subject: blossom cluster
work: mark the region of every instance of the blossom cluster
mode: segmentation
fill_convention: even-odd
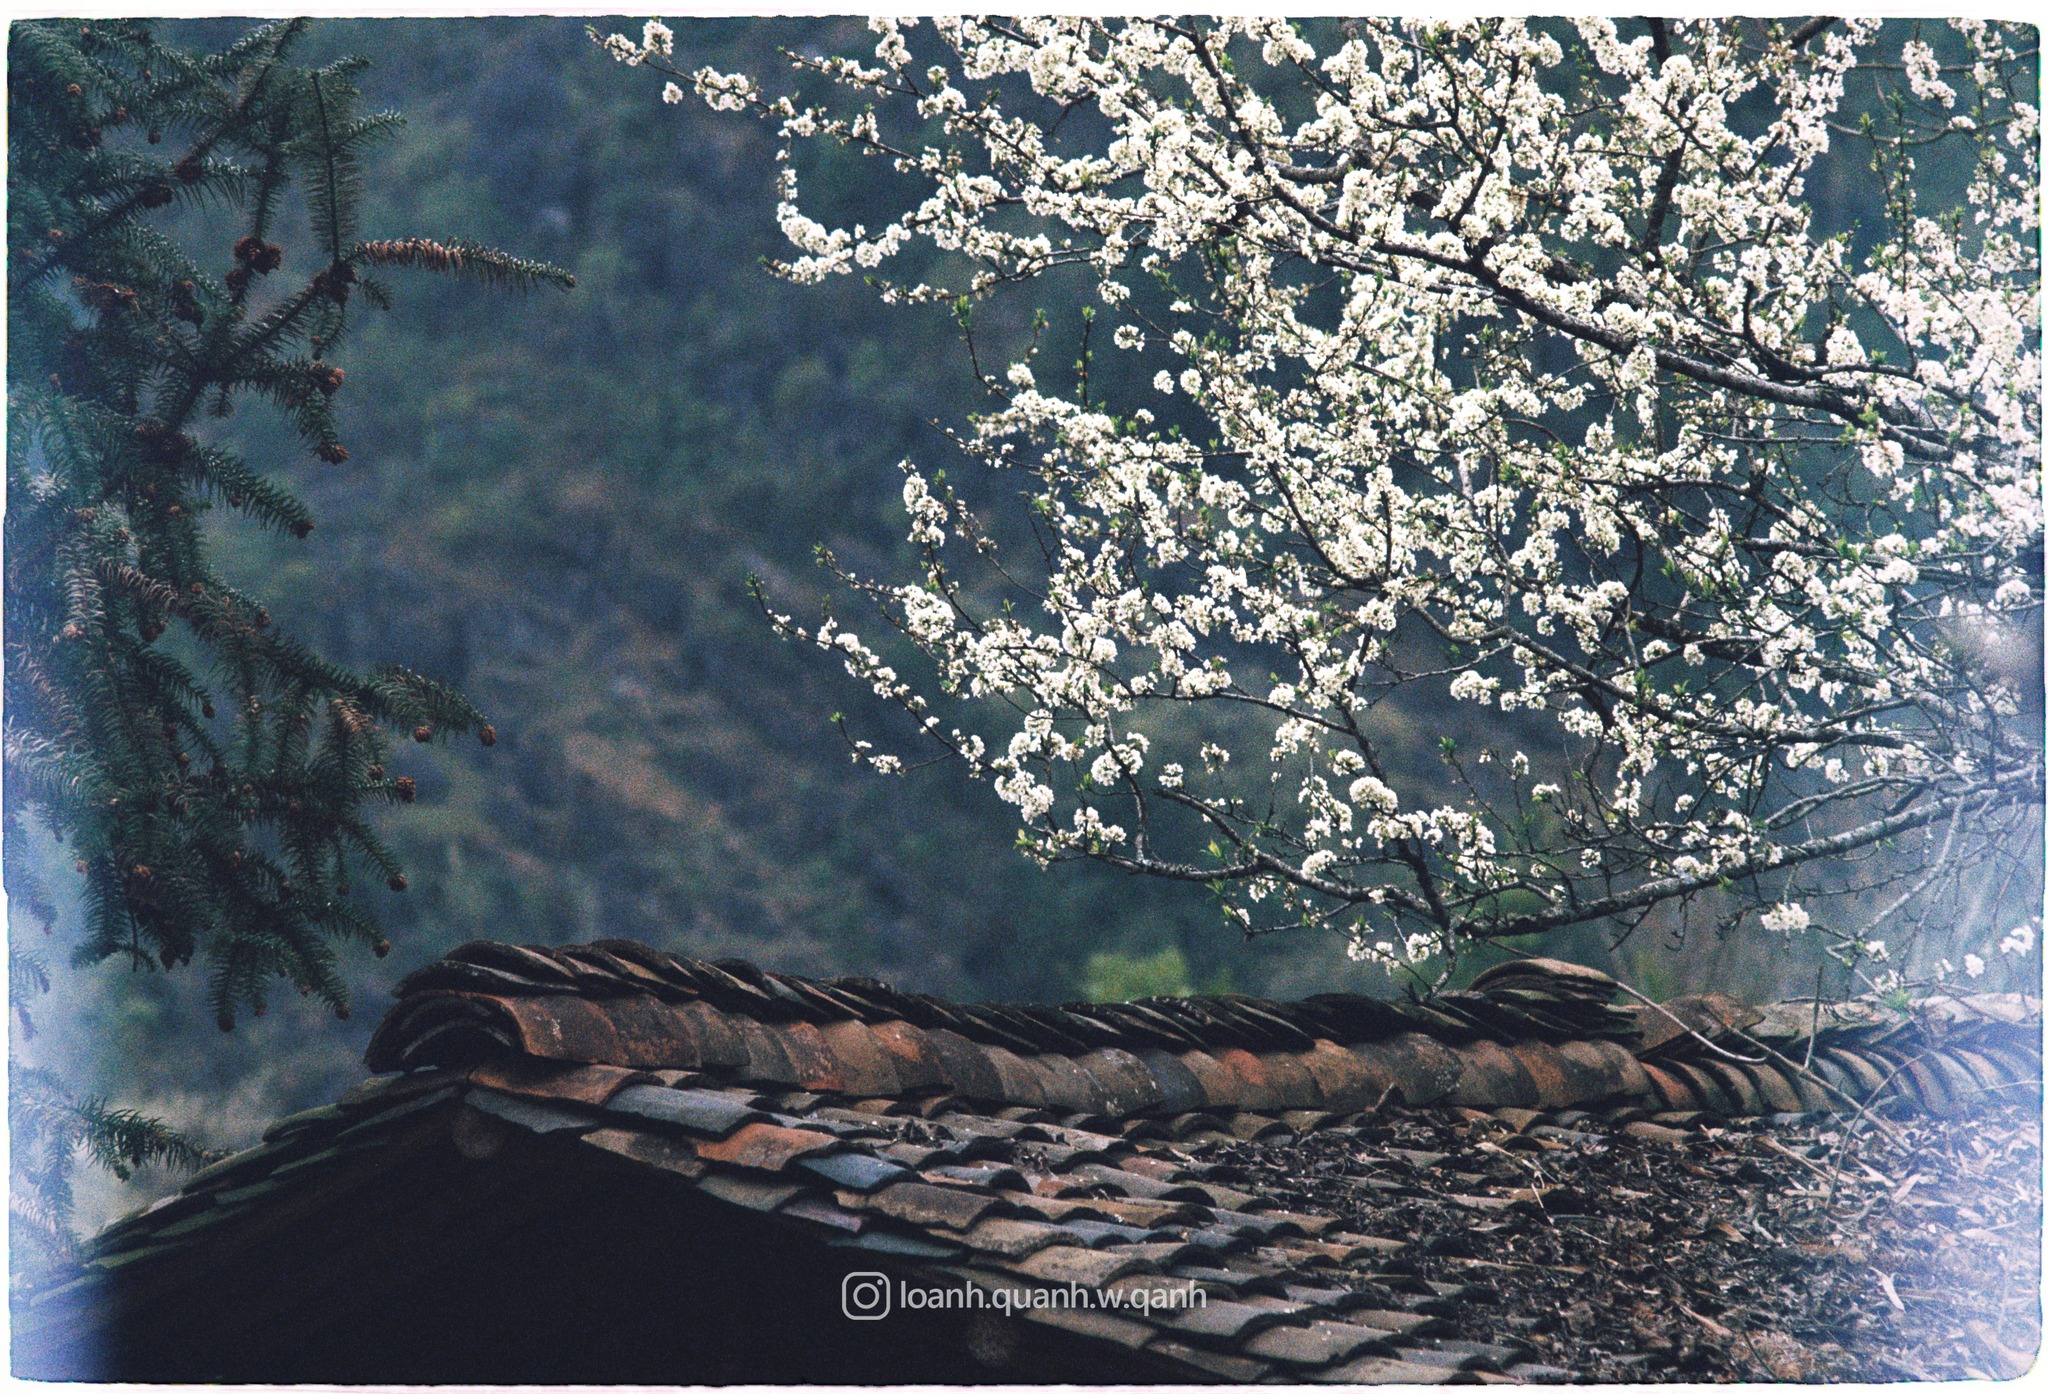
[[[1821,891],[1960,887],[2041,805],[2042,755],[2029,675],[1983,657],[2041,617],[2038,115],[2023,30],[1971,21],[1940,31],[1869,21],[1446,22],[1056,19],[875,22],[871,56],[791,56],[843,92],[843,104],[799,105],[746,74],[676,72],[714,109],[756,112],[776,127],[787,277],[869,276],[892,301],[954,303],[1077,269],[1092,289],[1093,345],[1128,362],[1114,403],[1025,355],[984,378],[993,406],[960,436],[971,456],[1026,478],[1038,557],[1011,558],[952,490],[907,463],[904,501],[923,574],[902,582],[855,579],[938,675],[913,685],[854,632],[778,618],[913,716],[1018,810],[1028,849],[1216,885],[1245,929],[1308,921],[1342,928],[1360,955],[1413,964],[1467,942],[1640,917],[1701,895],[1733,896],[1771,931],[1822,928]],[[812,215],[792,155],[811,142],[882,160],[921,190],[886,226],[835,226]],[[1485,708],[1503,748],[1444,755],[1442,780],[1419,782],[1395,740],[1421,700]],[[1884,210],[1879,226],[1836,231],[1809,194],[1824,185]],[[655,64],[669,50],[612,36],[615,57]],[[1822,870],[1905,849],[1880,877]],[[941,284],[889,273],[914,264],[966,268]]]

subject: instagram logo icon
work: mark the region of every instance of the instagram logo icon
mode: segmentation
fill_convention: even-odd
[[[864,1321],[877,1321],[887,1317],[891,1310],[891,1296],[888,1278],[880,1272],[852,1272],[843,1277],[841,1298],[843,1315],[849,1320]]]

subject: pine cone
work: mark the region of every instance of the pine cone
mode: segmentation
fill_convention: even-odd
[[[338,305],[347,303],[352,285],[356,280],[356,275],[352,267],[343,262],[337,262],[313,278],[312,287],[316,292],[323,294]]]
[[[203,312],[197,303],[195,282],[188,279],[177,282],[171,294],[171,310],[176,318],[196,326],[203,321]]]
[[[268,274],[281,264],[282,248],[253,235],[245,235],[235,243],[232,250],[236,260],[258,274]]]
[[[173,430],[162,421],[154,417],[144,417],[133,429],[146,460],[159,464],[175,464],[184,458],[192,444],[190,438]]]

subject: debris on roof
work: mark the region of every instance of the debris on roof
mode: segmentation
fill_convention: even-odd
[[[17,1311],[16,1368],[117,1378],[587,1380],[1072,1378],[1379,1383],[1564,1379],[2005,1377],[2038,1340],[2039,1311],[1963,1307],[1913,1283],[1922,1270],[1966,1283],[2026,1282],[2024,1260],[1960,1277],[1939,1264],[2015,1244],[2039,1265],[2040,1003],[2013,996],[1939,999],[1902,1012],[1871,1003],[1749,1005],[1710,995],[1625,1007],[1605,974],[1552,960],[1518,960],[1424,1004],[1331,994],[1285,1003],[1235,996],[1054,1007],[955,1004],[861,979],[818,981],[607,941],[557,950],[475,942],[408,977],[368,1051],[373,1077],[330,1106],[279,1121],[261,1142],[99,1236],[78,1273]],[[875,1343],[839,1289],[866,1274],[958,1304],[889,1318],[926,1323],[931,1340]],[[429,1306],[347,1307],[337,1267],[383,1291],[392,1269],[431,1260],[450,1278]],[[592,1286],[627,1292],[566,1347],[534,1334]],[[1953,1226],[1952,1252],[1898,1258],[1923,1240],[1921,1216]],[[1907,1299],[1946,1324],[1936,1336],[1901,1336]]]

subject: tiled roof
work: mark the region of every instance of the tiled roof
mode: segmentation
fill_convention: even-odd
[[[1670,1111],[1764,1114],[1836,1107],[1897,1091],[1941,1112],[1946,1101],[2036,1078],[2031,1029],[2001,1030],[2038,1019],[2037,1005],[2011,997],[1939,998],[1908,1018],[1872,1003],[1745,1005],[1717,993],[1685,997],[1651,1008],[1615,1006],[1616,983],[1597,971],[1541,958],[1511,962],[1425,1004],[1332,993],[1286,1003],[1231,995],[1067,1006],[958,1005],[865,979],[812,980],[729,961],[715,965],[616,940],[555,950],[476,942],[407,977],[368,1051],[375,1072],[511,1057],[651,1070],[690,1070],[737,1083],[870,1098],[952,1097],[976,1106],[1043,1108],[1116,1120],[1302,1110],[1343,1114],[1394,1100],[1412,1106],[1559,1108],[1625,1100]],[[1939,1028],[1940,1049],[1924,1050],[1927,1027]]]
[[[2039,1002],[2012,996],[1937,999],[1906,1014],[1868,1002],[1750,1006],[1709,994],[1642,1008],[1616,1005],[1614,982],[1593,970],[1538,959],[1507,964],[1425,1005],[1330,994],[1288,1004],[1236,996],[1058,1007],[962,1006],[859,979],[819,981],[610,942],[555,950],[476,942],[409,977],[368,1050],[373,1077],[333,1105],[278,1122],[261,1144],[197,1174],[179,1193],[100,1236],[83,1276],[35,1303],[49,1314],[91,1299],[110,1274],[142,1272],[255,1218],[396,1138],[435,1133],[471,1160],[493,1157],[514,1137],[584,1152],[774,1222],[846,1261],[989,1290],[1081,1289],[1118,1294],[1115,1312],[1016,1302],[1025,1320],[1139,1360],[1164,1378],[1426,1383],[1504,1368],[1521,1380],[1567,1377],[1445,1318],[1464,1294],[1415,1277],[1402,1240],[1353,1232],[1338,1215],[1289,1209],[1229,1184],[1194,1155],[1205,1142],[1350,1138],[1350,1156],[1384,1168],[1388,1188],[1438,1159],[1386,1147],[1373,1121],[1390,1109],[1446,1110],[1511,1138],[1626,1133],[1645,1143],[1678,1139],[1703,1120],[1893,1105],[1953,1113],[1982,1098],[2040,1089]],[[1521,1203],[1510,1190],[1472,1180],[1454,1200],[1477,1213]],[[1151,1305],[1135,1295],[1170,1289],[1204,1293],[1197,1308]]]

